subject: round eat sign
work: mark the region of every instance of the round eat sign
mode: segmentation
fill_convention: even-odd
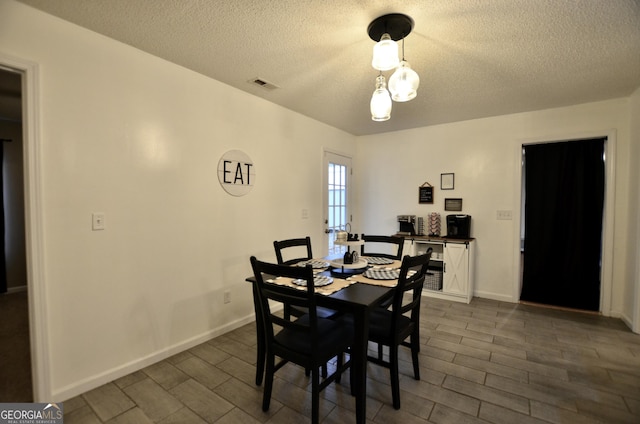
[[[228,193],[234,196],[242,196],[248,193],[252,188],[255,182],[255,168],[252,161],[248,155],[239,150],[232,150],[225,153],[218,162],[218,179],[223,189]]]

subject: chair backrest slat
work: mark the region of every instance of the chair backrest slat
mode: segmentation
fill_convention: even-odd
[[[432,251],[430,247],[425,254],[417,256],[405,256],[403,259],[397,286],[394,295],[392,306],[392,320],[391,327],[393,332],[399,327],[399,316],[411,311],[411,320],[418,326],[422,290],[429,264]],[[412,295],[408,297],[404,295],[408,293]]]
[[[361,247],[361,256],[368,256],[383,257],[391,259],[401,260],[404,246],[404,237],[400,236],[366,235],[362,233],[362,239],[365,243]],[[392,251],[397,253],[381,252],[375,251],[382,248],[386,245],[390,245]]]
[[[303,238],[297,238],[278,241],[274,241],[274,247],[278,264],[284,264],[289,265],[306,260],[313,259],[310,236]],[[284,259],[285,255],[283,254],[285,249],[290,249],[298,255],[306,248],[306,256],[301,256],[293,258]],[[296,248],[303,248],[301,249],[294,249]]]

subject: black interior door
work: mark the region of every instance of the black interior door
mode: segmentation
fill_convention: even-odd
[[[530,145],[524,147],[525,163],[525,224],[524,263],[521,300],[587,310],[598,311],[600,303],[600,277],[605,174],[604,150],[605,138]]]

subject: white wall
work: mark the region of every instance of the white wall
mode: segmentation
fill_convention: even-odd
[[[631,125],[631,135],[632,145],[630,157],[632,165],[630,169],[630,176],[629,181],[634,182],[629,187],[629,201],[630,205],[629,226],[628,232],[631,236],[635,235],[635,241],[632,239],[626,252],[629,270],[629,276],[625,290],[625,321],[632,327],[635,332],[640,333],[640,261],[637,260],[640,255],[640,183],[640,167],[636,165],[640,163],[640,86],[633,94],[630,99],[630,108],[629,112]]]
[[[614,252],[625,252],[630,241],[627,236],[630,150],[628,99],[618,99],[603,102],[440,125],[393,133],[358,138],[357,165],[359,219],[358,232],[394,233],[397,229],[396,214],[411,214],[425,216],[431,212],[438,212],[445,216],[444,197],[463,198],[463,213],[472,215],[472,235],[476,240],[475,296],[508,301],[518,301],[514,286],[519,281],[518,264],[520,193],[520,147],[523,143],[546,140],[551,141],[597,133],[605,135],[615,129],[617,148],[614,247]],[[615,254],[613,260],[613,286],[611,304],[604,306],[606,314],[620,316],[629,313],[628,306],[624,304],[625,286],[630,277],[626,254]],[[426,181],[435,186],[433,205],[418,204],[418,187]],[[455,173],[455,189],[451,191],[440,191],[440,173]],[[513,221],[496,220],[497,210],[513,210]]]
[[[354,153],[353,136],[337,130],[130,47],[9,0],[0,0],[0,53],[37,63],[40,75],[40,128],[43,222],[45,292],[49,386],[42,390],[48,400],[63,400],[254,318],[250,286],[243,279],[250,274],[249,255],[274,260],[272,240],[309,234],[318,245],[322,239],[322,148]],[[217,163],[225,150],[242,149],[254,162],[258,178],[250,195],[232,198],[217,184]],[[106,231],[91,231],[91,212],[105,212]],[[230,290],[232,302],[224,306],[221,293]],[[301,219],[302,208],[309,210],[309,219]]]
[[[472,235],[477,238],[476,295],[512,301],[518,231],[517,221],[496,221],[496,210],[519,210],[518,146],[530,139],[556,140],[587,132],[616,130],[617,146],[615,229],[615,251],[624,253],[635,237],[627,235],[630,219],[637,219],[638,206],[629,208],[630,170],[629,101],[624,99],[450,124],[357,138],[10,0],[0,0],[0,53],[37,63],[40,76],[40,163],[44,254],[42,292],[46,306],[48,386],[42,390],[47,400],[63,400],[252,319],[252,298],[245,277],[250,273],[248,257],[273,258],[272,240],[309,234],[316,245],[322,240],[322,148],[355,155],[355,232],[394,233],[397,229],[396,214],[412,213],[423,216],[432,211],[443,212],[443,197],[463,197],[465,213],[473,215]],[[257,182],[251,194],[238,198],[229,196],[217,185],[217,160],[229,149],[242,149],[255,161]],[[631,315],[623,299],[631,267],[628,256],[617,254],[615,260],[612,312]],[[417,203],[417,187],[427,180],[436,187],[433,206]],[[442,172],[455,172],[456,189],[447,193],[439,190],[439,179]],[[91,212],[106,213],[106,231],[91,232]],[[233,303],[224,306],[221,293],[230,289]],[[309,220],[300,219],[302,208],[309,210]]]

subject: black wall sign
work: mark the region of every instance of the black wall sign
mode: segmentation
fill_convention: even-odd
[[[432,204],[433,202],[433,186],[432,186],[427,182],[426,182],[421,186],[419,188],[419,203],[422,204]]]

